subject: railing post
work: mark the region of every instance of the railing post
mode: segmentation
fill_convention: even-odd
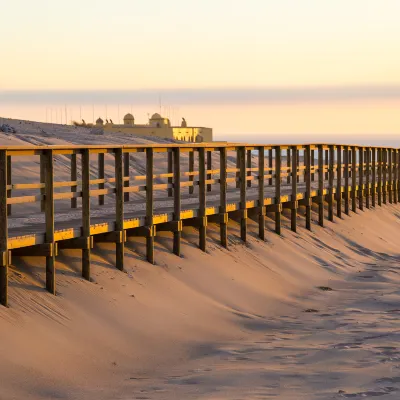
[[[382,148],[378,148],[377,150],[378,154],[378,188],[377,186],[378,192],[378,205],[381,206],[382,206],[382,163]]]
[[[199,247],[202,251],[206,251],[206,229],[207,225],[206,218],[206,186],[205,182],[206,178],[205,163],[205,153],[207,153],[207,169],[209,169],[210,162],[208,161],[212,158],[208,155],[212,153],[203,147],[199,148],[199,214],[201,219],[199,226]],[[207,178],[209,176],[207,173]]]
[[[398,201],[397,181],[398,167],[398,159],[397,154],[398,156],[397,149],[393,149],[393,201],[396,205]]]
[[[194,150],[193,150],[189,152],[189,172],[192,173],[194,172]],[[190,186],[189,187],[189,194],[193,194],[194,192],[194,185]],[[194,181],[194,175],[189,175],[189,181],[193,183]]]
[[[7,185],[12,185],[12,161],[11,156],[7,156]],[[7,214],[10,216],[12,212],[12,206],[13,205],[9,204],[7,206]],[[12,190],[8,188],[7,193],[7,198],[11,198],[12,194]]]
[[[312,153],[310,144],[305,147],[305,175],[306,191],[305,195],[306,221],[306,229],[310,230],[311,232],[311,205],[312,201],[311,196],[311,155]]]
[[[397,189],[397,198],[399,203],[400,201],[400,149],[396,149],[397,155],[397,183],[396,181]]]
[[[324,163],[325,175],[325,180],[329,180],[329,149],[325,150],[325,159]]]
[[[292,165],[291,154],[291,150],[289,146],[287,150],[286,149],[287,158],[287,170],[286,168],[287,176],[287,184],[290,184],[291,182],[291,173],[290,173]]]
[[[130,179],[130,153],[128,152],[124,152],[126,153],[123,153],[123,180],[123,187],[126,188],[130,186],[129,177]],[[129,202],[130,198],[130,193],[128,192],[124,192],[123,195],[124,202]]]
[[[167,161],[167,166],[168,174],[173,174],[173,149],[168,149]],[[170,186],[167,191],[168,195],[168,197],[172,197],[173,195],[173,190],[172,186]],[[173,178],[171,175],[167,180],[168,184],[171,185],[173,184]]]
[[[54,169],[53,150],[49,149],[50,150],[44,150],[44,160],[45,182],[45,219],[46,231],[45,235],[46,243],[51,244],[51,249],[50,254],[46,256],[46,289],[51,293],[55,295],[56,293],[55,268],[55,254],[54,229]]]
[[[292,146],[292,153],[291,172],[290,170],[292,181],[291,206],[291,230],[295,233],[297,230],[297,178],[298,170],[297,165],[298,167],[297,157],[298,153],[297,152],[297,146]]]
[[[41,184],[45,184],[45,163],[44,154],[42,151],[40,154],[40,182]],[[45,213],[45,187],[44,187],[40,189],[41,198],[40,205],[41,212]],[[73,203],[72,200],[75,200],[71,198],[71,207],[74,208],[72,207]],[[73,191],[73,187],[71,187],[71,191]],[[71,170],[71,175],[72,173],[72,169]],[[71,155],[71,159],[72,161],[72,157]],[[71,167],[72,168],[72,164]]]
[[[281,146],[275,146],[275,208],[276,206],[275,213],[275,232],[279,235],[281,235],[281,213],[282,211],[281,196]]]
[[[337,217],[340,218],[342,217],[342,146],[338,144],[337,149],[337,179],[336,190],[337,212]]]
[[[392,204],[393,202],[393,163],[392,150],[390,147],[388,150],[388,180],[389,182],[388,187],[388,191],[389,203]]]
[[[147,261],[154,264],[154,239],[155,229],[153,221],[154,207],[154,193],[153,189],[154,179],[154,149],[150,147],[146,149],[146,224],[149,230],[149,231],[146,237],[146,251]]]
[[[363,211],[363,206],[364,186],[363,178],[364,174],[364,156],[363,158],[364,152],[364,148],[360,146],[359,151],[359,165],[358,172],[359,182],[358,195],[359,209]]]
[[[123,272],[124,268],[124,254],[125,242],[124,219],[124,203],[126,200],[124,194],[125,180],[124,182],[125,172],[125,163],[129,161],[129,157],[124,156],[122,148],[115,148],[115,190],[116,188],[115,197],[115,229],[118,234],[116,242],[116,267]]]
[[[240,150],[238,147],[236,150],[236,168],[237,170],[235,175],[236,177],[236,188],[239,189],[240,187]]]
[[[311,150],[311,166],[312,170],[311,177],[311,181],[315,181],[315,150]]]
[[[323,149],[323,145],[318,145],[318,207],[319,219],[318,221],[320,226],[323,227],[324,225],[324,175],[325,177],[324,168],[324,161],[323,156],[324,152]]]
[[[345,214],[349,216],[349,187],[350,167],[350,155],[349,146],[344,146],[344,194],[345,210]]]
[[[90,153],[89,149],[83,149],[81,158],[82,176],[82,235],[86,240],[86,241],[90,240],[90,172]],[[82,277],[88,281],[90,280],[91,252],[90,246],[89,248],[82,248]]]
[[[270,177],[268,182],[269,186],[272,186],[273,182],[272,174],[273,166],[273,150],[271,147],[268,151],[268,164],[269,172],[268,174],[272,176]]]
[[[300,166],[300,150],[297,150],[296,158],[297,160],[297,183],[300,183],[300,168],[299,170]]]
[[[251,172],[252,164],[252,152],[251,150],[247,150],[247,167],[248,171],[247,172],[247,177],[251,177],[252,175],[252,170]],[[248,180],[247,183],[247,187],[251,187],[252,185],[251,180]]]
[[[368,147],[367,146],[365,156],[366,154],[366,182],[365,186],[366,186],[365,190],[366,202],[366,208],[369,209],[370,207],[370,192],[371,194],[370,185],[370,147]]]
[[[227,249],[227,224],[228,220],[227,207],[227,170],[226,172],[227,166],[227,150],[225,147],[220,148],[220,211],[220,235],[221,245]]]
[[[178,222],[178,225],[181,221],[181,188],[180,181],[181,183],[180,164],[180,147],[176,147],[174,150],[174,164],[173,168],[174,172],[174,179],[173,177],[174,185],[174,221]],[[178,226],[174,231],[173,234],[173,253],[178,256],[182,255],[181,254],[181,227]],[[193,151],[188,154],[193,154]]]
[[[328,205],[328,218],[331,223],[334,219],[334,211],[333,213],[334,206],[334,192],[333,194],[334,187],[334,152],[335,150],[333,145],[329,145],[328,156],[328,173],[329,183],[328,181],[329,189],[328,193],[329,198]]]
[[[212,151],[207,151],[207,171],[212,170]],[[212,174],[208,172],[207,175],[207,180],[211,180],[212,178]],[[212,186],[211,184],[207,184],[207,191],[211,191],[212,190]]]
[[[75,153],[74,153],[70,155],[71,167],[71,181],[77,182],[77,157]],[[72,198],[71,199],[71,208],[76,209],[77,207],[77,202],[78,198],[74,197]],[[71,192],[76,194],[77,190],[77,185],[72,185],[71,188]]]
[[[371,148],[372,158],[372,175],[371,180],[372,178],[371,187],[372,207],[376,207],[376,148],[374,147]]]
[[[383,148],[383,158],[382,156],[383,162],[383,167],[382,165],[383,171],[383,203],[386,204],[387,202],[387,159],[387,149],[385,148]]]
[[[246,147],[240,147],[240,210],[241,214],[240,219],[240,228],[241,238],[245,243],[247,239],[247,219],[246,196],[246,187],[247,189],[246,180]]]
[[[7,150],[0,150],[0,304],[8,308],[8,271],[9,263],[8,240],[8,226],[7,203],[7,179],[8,173]]]
[[[265,184],[264,180],[265,174],[265,151],[263,146],[260,146],[258,150],[259,154],[258,162],[258,186],[259,208],[259,236],[261,240],[265,240],[265,212],[266,210],[264,204],[264,190]]]
[[[98,156],[98,179],[105,179],[105,154],[103,153],[99,153]],[[104,202],[105,198],[104,194],[100,194],[98,197],[98,204],[100,205],[104,205]],[[98,189],[100,190],[104,189],[105,185],[104,183],[99,183],[98,185]]]
[[[351,192],[352,202],[352,211],[355,212],[357,211],[357,206],[356,202],[357,196],[357,188],[356,190],[357,182],[357,175],[356,154],[356,147],[352,145],[351,149],[352,153],[351,159],[352,157],[352,188]]]

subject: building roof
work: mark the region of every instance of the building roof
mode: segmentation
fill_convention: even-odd
[[[130,113],[129,113],[124,116],[124,120],[134,120],[134,116]]]
[[[151,119],[163,119],[159,113],[156,113],[152,115]]]
[[[96,120],[96,124],[103,124],[104,122],[100,117]]]

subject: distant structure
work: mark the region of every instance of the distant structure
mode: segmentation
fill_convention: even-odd
[[[147,124],[135,124],[135,117],[129,113],[124,116],[123,124],[115,124],[106,120],[105,125],[102,118],[99,117],[96,122],[96,127],[102,127],[107,132],[116,132],[127,133],[142,136],[153,136],[178,140],[183,141],[200,143],[201,142],[211,142],[213,138],[212,128],[200,127],[188,127],[185,118],[182,118],[181,126],[171,126],[170,120],[161,116],[160,114],[156,113],[152,115]]]

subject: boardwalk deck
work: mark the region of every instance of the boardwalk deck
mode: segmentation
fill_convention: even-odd
[[[186,225],[196,226],[199,231],[199,249],[206,250],[207,223],[212,220],[220,225],[222,246],[227,246],[227,221],[231,217],[239,221],[242,240],[247,241],[247,220],[250,216],[259,222],[259,238],[265,239],[265,218],[268,213],[275,219],[275,233],[281,233],[281,214],[284,208],[290,209],[291,229],[296,232],[298,208],[304,207],[306,218],[306,228],[311,229],[312,202],[318,206],[318,222],[323,227],[326,204],[328,220],[333,221],[336,201],[336,217],[341,217],[342,207],[347,215],[352,204],[352,209],[374,206],[378,197],[378,206],[387,201],[397,203],[399,196],[399,149],[326,144],[292,145],[246,145],[217,143],[200,145],[96,146],[0,147],[0,303],[8,305],[8,269],[13,257],[32,255],[46,257],[46,286],[49,292],[56,293],[55,269],[58,248],[77,248],[82,250],[82,277],[90,280],[90,255],[94,242],[113,242],[116,246],[116,267],[122,270],[124,262],[124,244],[127,235],[146,237],[147,261],[154,263],[154,239],[158,231],[170,231],[173,235],[173,252],[179,256],[182,227]],[[12,183],[12,171],[24,157],[39,158],[40,182]],[[71,181],[55,179],[54,159],[60,156],[68,156],[71,163]],[[14,215],[13,208],[15,204],[40,203],[41,212],[34,215]],[[129,168],[130,154],[141,153],[145,159],[143,175]],[[114,158],[114,177],[105,179],[105,157],[108,153]],[[168,169],[159,173],[154,156],[159,153],[165,153],[168,160]],[[54,211],[56,201],[67,201],[71,208],[66,211]],[[184,152],[189,154],[188,171],[181,165]],[[30,195],[17,196],[21,190],[37,193]],[[82,177],[78,181],[79,165]]]

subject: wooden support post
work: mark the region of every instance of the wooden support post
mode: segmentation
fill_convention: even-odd
[[[252,175],[252,170],[251,172],[252,164],[252,152],[251,150],[247,150],[247,169],[250,169],[247,172],[247,177],[251,177]],[[247,183],[247,187],[251,187],[252,186],[251,181],[252,180],[248,180]]]
[[[367,146],[365,154],[366,156],[365,162],[366,160],[366,177],[365,190],[366,204],[366,208],[369,209],[370,207],[370,192],[371,194],[370,185],[370,148],[368,147]]]
[[[103,153],[99,153],[98,156],[98,179],[105,179],[105,154]],[[98,204],[100,205],[104,205],[105,198],[104,194],[102,194],[98,196]],[[98,189],[100,190],[104,189],[105,185],[104,183],[99,183],[98,185]]]
[[[43,150],[44,158],[45,184],[45,222],[46,228],[45,237],[46,243],[50,244],[54,247],[54,169],[53,150],[49,149],[50,150]],[[46,256],[46,289],[51,293],[55,295],[56,293],[55,268],[55,252],[53,251],[51,255]]]
[[[397,154],[398,156],[398,151],[397,149],[393,149],[393,194],[393,201],[396,205],[398,201],[398,191],[397,187],[398,181],[397,182],[398,167],[397,162],[398,164],[398,159]]]
[[[12,183],[12,161],[11,156],[7,156],[7,185],[11,185]],[[12,212],[12,206],[13,205],[9,204],[7,206],[7,214],[10,216]],[[12,190],[10,189],[8,190],[7,191],[7,198],[11,198],[12,194]]]
[[[328,218],[331,223],[334,219],[334,192],[333,194],[334,186],[334,154],[335,150],[333,145],[329,146],[328,154],[329,166],[328,170],[329,186],[328,197],[329,195],[328,208]]]
[[[349,216],[349,188],[350,168],[350,155],[349,146],[344,146],[344,194],[345,210],[345,214]]]
[[[71,157],[70,162],[71,160],[71,181],[77,182],[77,157],[76,153],[72,153],[70,157]],[[78,199],[76,198],[71,198],[71,208],[76,209],[77,207],[77,203]],[[75,193],[76,191],[77,193],[77,187],[78,186],[75,185],[71,186],[71,192]]]
[[[126,188],[130,186],[129,178],[130,176],[130,154],[129,152],[125,152],[124,154],[123,152],[123,176],[124,178],[123,183],[123,187]],[[124,202],[129,202],[130,198],[130,196],[129,192],[124,192],[123,195]]]
[[[291,151],[289,147],[286,151],[287,157],[287,170],[286,168],[287,176],[287,184],[290,184],[291,180],[291,174],[290,174],[292,162],[291,159]]]
[[[181,180],[180,165],[180,148],[176,147],[174,150],[174,158],[173,160],[174,164],[173,168],[174,172],[174,176],[173,180],[174,184],[174,221],[181,222],[181,191],[180,184]],[[180,257],[181,253],[181,230],[177,229],[173,231],[173,253]],[[190,152],[189,155],[194,153]]]
[[[329,178],[329,168],[328,170],[329,162],[329,150],[325,150],[325,159],[324,163],[325,175],[325,180],[328,180]]]
[[[236,170],[237,168],[236,177],[236,188],[240,189],[240,150],[238,147],[236,150]]]
[[[281,146],[275,146],[275,204],[276,208],[275,215],[275,232],[279,235],[281,235],[281,213],[282,211],[281,198]]]
[[[153,220],[154,196],[153,187],[154,181],[153,177],[154,173],[154,152],[153,148],[146,148],[146,224],[149,229],[150,234],[146,238],[146,251],[147,261],[154,264],[154,227]]]
[[[258,201],[259,213],[258,211],[259,236],[261,240],[265,241],[265,220],[264,191],[265,184],[264,180],[265,174],[265,151],[263,146],[260,146],[258,150],[259,154],[258,162],[258,197],[259,197]]]
[[[352,155],[351,153],[352,163],[352,188],[351,192],[352,202],[352,211],[356,213],[357,207],[356,201],[357,197],[357,188],[356,190],[357,182],[357,175],[356,168],[357,170],[356,161],[356,147],[352,146],[351,149]]]
[[[398,150],[397,151],[397,197],[399,203],[400,201],[400,149]]]
[[[115,151],[115,187],[116,191],[115,196],[115,229],[117,234],[122,233],[122,237],[125,238],[124,229],[124,205],[125,199],[123,190],[125,186],[124,178],[126,170],[126,164],[127,162],[129,167],[129,157],[124,156],[122,148],[116,148]],[[116,240],[116,267],[123,272],[124,268],[124,256],[125,240]],[[129,168],[128,170],[128,177],[129,175]]]
[[[315,181],[315,171],[314,173],[315,169],[315,150],[311,150],[311,167],[313,172],[311,174],[311,181]]]
[[[268,174],[272,175],[268,182],[269,186],[272,186],[273,182],[272,173],[273,173],[272,168],[273,170],[273,150],[272,148],[268,150],[268,166],[269,170]]]
[[[246,187],[247,189],[246,180],[246,149],[244,146],[240,148],[240,205],[241,215],[240,222],[240,235],[242,240],[246,243],[247,237],[247,219],[246,196]]]
[[[40,154],[40,183],[43,184],[45,183],[45,165],[44,154],[42,151]],[[45,189],[44,187],[40,189],[40,193],[42,197],[41,199],[40,206],[41,212],[45,212]],[[71,175],[72,173],[72,163],[71,165]],[[71,208],[72,206],[72,200],[74,199],[71,199]],[[71,186],[71,191],[73,191],[73,189]],[[72,155],[71,158],[72,160]]]
[[[212,151],[207,151],[207,170],[212,170]],[[207,180],[211,180],[212,179],[212,175],[211,173],[207,173]],[[212,186],[211,184],[207,184],[207,191],[211,191],[212,190]]]
[[[300,164],[300,152],[298,149],[297,151],[296,157],[297,161],[297,183],[300,183],[300,168],[299,170]]]
[[[306,191],[305,196],[306,206],[306,229],[310,230],[311,232],[311,201],[312,203],[311,194],[311,180],[312,182],[311,173],[311,155],[312,153],[310,144],[305,147],[305,154],[304,152],[305,160],[305,177]]]
[[[89,149],[83,149],[81,158],[82,176],[82,237],[87,240],[90,236],[90,153]],[[90,279],[91,255],[91,248],[83,248],[82,251],[82,277],[89,281]]]
[[[342,213],[342,146],[338,145],[337,148],[337,175],[336,192],[337,212],[337,217],[341,219]]]
[[[227,219],[228,215],[226,209],[227,211],[227,171],[226,173],[227,165],[227,149],[223,146],[220,150],[220,235],[221,245],[227,249]]]
[[[376,205],[376,148],[372,147],[374,148],[371,148],[372,162],[372,174],[371,191],[372,203],[372,207],[375,207]]]
[[[206,198],[206,187],[205,182],[206,176],[206,172],[204,167],[205,163],[205,152],[207,152],[207,170],[209,167],[209,154],[212,153],[203,147],[199,149],[199,215],[202,222],[199,227],[199,247],[202,251],[206,251]],[[208,173],[207,176],[208,179]]]
[[[382,181],[383,189],[383,203],[386,204],[387,202],[387,149],[385,148],[382,149],[383,155],[382,159],[383,179],[383,183]]]
[[[167,158],[168,158],[167,162],[168,166],[167,165],[168,173],[169,174],[173,174],[173,149],[168,149]],[[167,191],[168,195],[168,197],[172,197],[173,195],[173,188],[171,187],[169,187]],[[171,185],[173,184],[173,177],[171,176],[172,177],[168,177],[168,184]]]
[[[9,263],[8,240],[8,226],[7,203],[7,178],[8,174],[7,170],[9,165],[7,161],[7,150],[0,150],[0,304],[8,308],[8,271]]]
[[[388,199],[390,204],[394,203],[393,202],[392,191],[393,182],[392,181],[392,149],[389,148],[387,151],[388,155]]]
[[[358,191],[358,196],[359,210],[363,210],[364,190],[364,151],[363,147],[359,147],[359,161],[358,176],[359,180]]]
[[[382,159],[382,148],[378,148],[377,150],[378,154],[378,187],[377,185],[378,193],[378,205],[381,206],[382,206],[382,164],[383,166]]]
[[[325,174],[324,172],[323,145],[318,145],[318,209],[319,217],[318,222],[321,227],[325,226],[324,225],[324,178]]]
[[[194,172],[194,150],[189,152],[189,172]],[[189,194],[193,194],[194,192],[194,186],[192,185],[193,186],[189,186]],[[189,176],[189,181],[192,182],[194,182],[194,176],[192,175]]]
[[[297,154],[298,156],[297,148],[296,146],[292,146],[292,160],[291,167],[292,187],[291,200],[294,205],[291,209],[291,230],[294,232],[298,231],[297,230],[297,206],[296,208],[297,200],[297,175],[298,171],[297,164],[298,166],[297,159]]]

